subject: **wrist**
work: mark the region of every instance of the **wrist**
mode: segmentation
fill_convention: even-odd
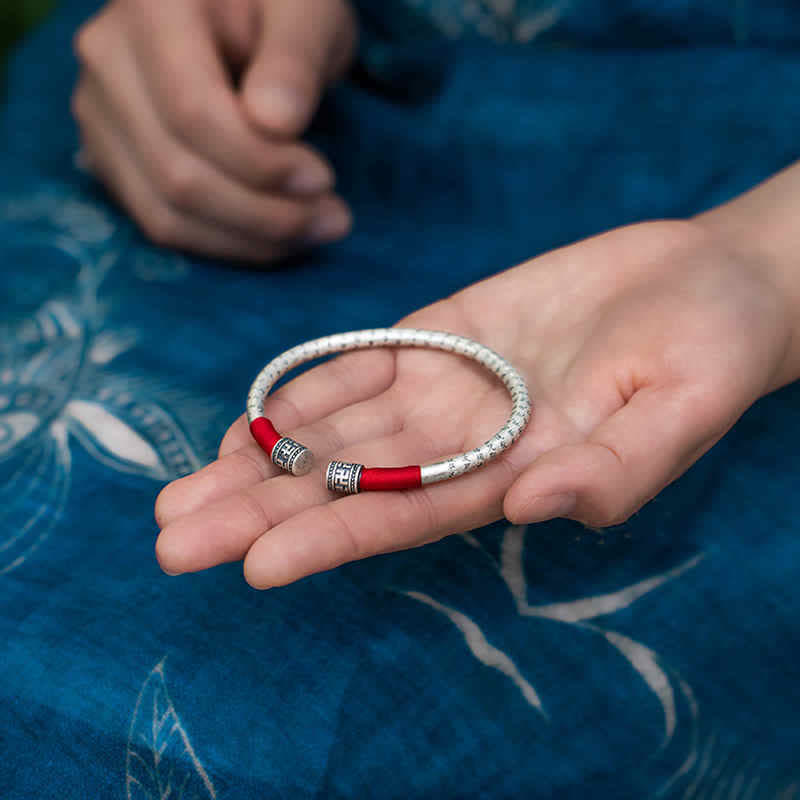
[[[778,364],[767,392],[777,389],[800,378],[800,245],[800,226],[797,221],[800,217],[800,165],[795,165],[726,204],[694,216],[691,220],[702,227],[712,238],[718,247],[761,278],[767,291],[771,289],[778,299],[781,312],[775,315],[775,325],[785,326],[787,343],[782,361]]]

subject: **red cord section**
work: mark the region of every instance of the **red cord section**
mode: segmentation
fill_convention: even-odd
[[[264,417],[260,417],[253,420],[250,424],[250,430],[254,438],[267,455],[270,457],[275,444],[282,438],[281,434],[277,432],[270,420]]]
[[[376,491],[409,489],[421,487],[421,469],[419,465],[390,468],[363,468],[358,486],[360,491]]]

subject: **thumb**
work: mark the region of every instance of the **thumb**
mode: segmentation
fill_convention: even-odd
[[[308,124],[316,108],[325,85],[344,69],[352,56],[355,43],[355,19],[348,3],[340,0],[261,0],[261,22],[260,35],[250,63],[243,76],[242,95],[245,108],[256,124],[267,132],[285,136],[299,135]]]
[[[504,498],[504,513],[511,522],[518,524],[534,523],[557,517],[566,517],[578,520],[592,527],[602,527],[622,523],[667,485],[678,477],[722,436],[727,427],[719,424],[719,402],[712,399],[708,392],[688,391],[686,386],[646,387],[636,392],[626,405],[597,427],[584,442],[557,447],[536,459],[512,484]]]

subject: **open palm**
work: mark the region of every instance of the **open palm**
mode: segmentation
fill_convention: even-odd
[[[400,326],[444,330],[476,339],[510,360],[527,378],[534,408],[532,420],[517,444],[481,469],[457,479],[409,491],[366,493],[336,498],[325,487],[323,471],[331,457],[378,467],[432,462],[482,443],[499,428],[511,408],[505,388],[490,374],[466,359],[437,351],[401,349],[349,353],[310,370],[267,398],[264,412],[280,430],[309,446],[316,455],[316,468],[303,478],[287,475],[272,464],[251,437],[244,415],[231,426],[221,445],[218,460],[197,473],[170,484],[159,496],[155,513],[162,530],[157,543],[158,561],[170,573],[192,571],[243,558],[246,581],[258,588],[280,585],[358,558],[413,547],[508,516],[514,522],[533,522],[564,515],[595,526],[621,522],[681,473],[720,438],[752,402],[781,383],[781,363],[789,335],[781,295],[756,268],[734,257],[697,225],[681,222],[652,222],[620,229],[545,255],[472,286],[401,321]]]

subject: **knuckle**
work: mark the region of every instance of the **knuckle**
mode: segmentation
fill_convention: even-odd
[[[160,192],[169,203],[177,208],[184,210],[193,206],[201,189],[200,184],[200,178],[198,166],[192,157],[181,154],[173,154],[172,157],[164,159],[157,169],[157,181]]]
[[[273,525],[262,503],[248,491],[238,493],[237,498],[241,509],[243,513],[247,518],[248,526],[248,530],[257,531],[259,535],[266,532],[271,529]]]
[[[178,247],[182,245],[181,232],[181,227],[178,215],[166,208],[156,207],[139,216],[140,224],[148,237],[157,245],[163,247]]]
[[[371,554],[359,537],[347,519],[340,511],[335,504],[330,504],[328,507],[333,514],[337,526],[338,536],[341,546],[334,563],[330,566],[337,566],[340,564],[361,559]]]
[[[103,35],[99,21],[95,19],[83,25],[75,34],[73,38],[73,50],[80,64],[88,70],[93,71],[102,63]]]
[[[172,95],[174,99],[167,110],[169,123],[180,132],[193,130],[207,126],[209,115],[209,110],[206,98],[194,91],[190,91],[183,87],[176,87],[176,91]]]
[[[274,148],[269,147],[266,152],[266,157],[259,157],[259,153],[248,166],[248,181],[259,187],[270,187],[286,181],[292,173],[292,164],[289,158],[280,156],[274,152]]]
[[[288,205],[276,210],[270,221],[270,233],[274,238],[282,240],[299,238],[306,232],[309,222],[310,215],[309,211],[299,206]]]

